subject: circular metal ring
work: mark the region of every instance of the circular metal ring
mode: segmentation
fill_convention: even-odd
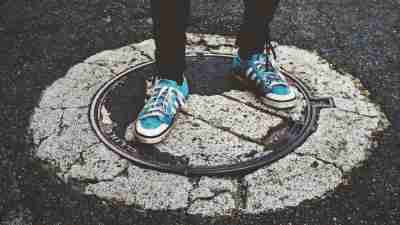
[[[153,64],[155,61],[149,61],[130,68],[120,73],[112,79],[105,83],[96,93],[92,99],[89,111],[89,117],[92,128],[101,141],[109,148],[124,157],[142,166],[165,172],[170,172],[190,176],[196,176],[229,175],[241,173],[247,173],[264,166],[272,163],[290,153],[300,146],[315,129],[317,124],[318,114],[318,106],[312,104],[313,99],[308,89],[299,79],[282,69],[281,72],[293,82],[293,84],[304,97],[306,104],[304,110],[304,120],[301,122],[289,121],[287,133],[288,133],[287,139],[284,144],[277,146],[274,151],[266,155],[246,161],[228,165],[206,166],[189,166],[185,160],[181,158],[158,152],[154,147],[147,145],[131,145],[113,133],[113,125],[105,126],[98,121],[100,121],[102,106],[107,96],[113,89],[117,87],[119,82],[130,73]],[[230,55],[201,54],[194,54],[186,57],[221,57],[230,58],[234,56]],[[146,152],[157,152],[157,154],[143,154]]]

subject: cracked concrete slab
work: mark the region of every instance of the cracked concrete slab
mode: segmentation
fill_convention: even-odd
[[[236,180],[231,180],[222,178],[218,178],[202,177],[199,181],[196,188],[191,191],[190,196],[190,201],[191,203],[188,209],[188,214],[197,214],[209,216],[212,216],[228,214],[237,207],[239,185]]]
[[[321,109],[318,129],[295,152],[268,166],[253,172],[242,178],[219,178],[200,177],[196,179],[141,168],[127,161],[105,147],[92,131],[87,117],[87,113],[91,98],[102,84],[112,78],[123,69],[154,59],[154,40],[147,40],[143,42],[99,53],[72,67],[63,78],[56,81],[44,91],[41,99],[31,119],[30,129],[36,146],[34,152],[35,156],[56,168],[57,174],[67,182],[71,179],[80,184],[85,194],[94,195],[109,201],[115,201],[143,210],[183,210],[189,214],[197,214],[206,216],[229,215],[232,210],[253,214],[296,205],[307,199],[316,199],[324,197],[326,193],[333,190],[341,181],[344,173],[361,164],[368,156],[369,147],[374,145],[376,133],[381,131],[388,126],[388,121],[378,106],[368,99],[368,93],[357,79],[346,73],[340,73],[332,69],[331,65],[316,54],[291,46],[277,46],[276,50],[282,67],[303,81],[311,90],[314,97],[333,96],[337,109]],[[252,149],[262,153],[265,148],[257,140],[282,119],[278,117],[300,120],[304,106],[304,100],[300,100],[299,106],[291,110],[277,111],[266,107],[249,92],[231,90],[217,96],[207,96],[193,95],[189,103],[188,113],[179,115],[177,126],[165,141],[156,147],[177,156],[191,155],[190,165],[216,165],[237,160],[246,160],[246,152]],[[210,53],[231,54],[236,52],[233,38],[214,35],[188,34],[188,44],[187,53]],[[255,123],[260,119],[269,122],[264,124]],[[268,113],[279,115],[271,117]]]
[[[187,211],[190,214],[198,214],[206,216],[208,216],[229,215],[231,211],[235,209],[235,200],[233,199],[231,194],[227,193],[222,193],[212,198],[203,200],[201,199],[195,200]]]
[[[87,108],[53,109],[38,109],[37,107],[36,111],[40,112],[32,116],[31,131],[33,134],[34,142],[37,146],[35,154],[42,159],[50,161],[58,166],[62,173],[66,172],[79,158],[81,153],[86,150],[91,146],[100,142],[92,131],[87,116]]]
[[[363,100],[368,101],[366,95],[368,94],[362,89],[359,88],[362,87],[361,82],[357,79],[349,74],[345,73],[340,73],[332,69],[332,66],[325,60],[320,57],[315,53],[311,54],[307,51],[291,46],[277,46],[276,51],[278,56],[278,60],[285,70],[296,75],[296,77],[302,80],[311,90],[314,96],[325,97],[336,97],[354,100]]]
[[[133,165],[130,165],[128,169],[128,178],[132,184],[132,190],[134,194],[131,196],[135,199],[135,203],[141,206],[145,209],[162,210],[173,210],[187,207],[188,204],[189,192],[192,188],[192,184],[187,177],[171,174],[162,173],[146,169],[143,169]]]
[[[133,198],[129,198],[129,193],[130,195],[131,191],[130,183],[127,177],[123,176],[119,176],[114,179],[115,180],[109,181],[102,181],[97,183],[89,184],[86,187],[84,193],[88,195],[95,195],[101,198],[106,199],[111,201],[120,202],[129,205],[134,204],[134,200],[130,200]]]
[[[81,153],[86,150],[93,145],[99,142],[97,138],[92,132],[91,128],[89,124],[73,126],[67,129],[60,135],[51,135],[48,139],[44,140],[36,150],[36,156],[44,160],[49,161],[53,164],[57,166],[63,172],[67,171],[79,158]]]
[[[189,113],[195,117],[208,121],[214,126],[228,130],[255,140],[261,139],[268,131],[272,127],[276,126],[283,121],[282,119],[259,111],[255,109],[219,95],[209,96],[191,95],[187,104]],[[259,123],[258,121],[263,121],[263,123]]]
[[[144,209],[153,210],[170,210],[186,208],[189,203],[189,192],[192,188],[192,185],[187,177],[157,172],[152,170],[148,170],[140,168],[134,165],[129,165],[127,176],[120,176],[111,181],[106,181],[88,185],[85,192],[88,194],[94,194],[104,199],[115,200]]]
[[[377,107],[372,103],[368,101],[349,99],[347,99],[338,97],[334,97],[334,100],[336,108],[346,111],[351,112],[353,112],[360,115],[370,117],[379,117],[381,113]]]
[[[317,197],[321,197],[327,192],[334,189],[341,181],[342,174],[340,170],[331,165],[323,163],[311,157],[307,156],[302,157],[294,154],[291,154],[280,160],[280,161],[246,176],[245,180],[247,187],[247,199],[245,211],[251,213],[258,213],[297,205],[302,201],[306,199],[311,199]]]
[[[228,164],[240,161],[248,160],[245,154],[251,151],[264,152],[265,147],[259,144],[243,140],[229,132],[216,128],[201,120],[184,115],[180,115],[177,120],[175,129],[170,133],[168,138],[155,146],[160,150],[178,156],[186,156],[189,161],[189,165],[194,166],[212,166]]]
[[[230,37],[226,37],[218,35],[201,34],[197,34],[187,33],[187,42],[188,44],[186,48],[186,54],[194,54],[198,53],[209,54],[211,53],[216,54],[227,54],[229,55],[238,50],[235,47],[235,39]]]
[[[345,172],[349,171],[354,167],[360,165],[360,163],[367,159],[370,152],[368,151],[374,143],[374,133],[382,130],[388,125],[386,121],[378,117],[371,118],[350,112],[341,111],[340,109],[323,109],[320,113],[320,121],[318,128],[315,133],[313,133],[303,145],[296,150],[296,152],[317,157],[332,163],[338,166]]]
[[[238,182],[235,180],[230,179],[226,178],[217,178],[209,177],[203,176],[205,177],[201,177],[199,181],[198,180],[197,188],[192,191],[191,194],[191,199],[194,201],[198,199],[210,198],[214,197],[220,193],[227,192],[231,193],[233,196],[238,190]]]
[[[153,39],[148,39],[150,40],[145,40],[139,43],[131,45],[132,47],[141,52],[141,54],[145,56],[146,58],[154,60],[155,58],[155,45]]]
[[[105,67],[109,69],[114,73],[119,73],[131,66],[133,66],[149,60],[149,58],[140,51],[136,50],[135,46],[127,46],[114,50],[106,50],[90,57],[83,61],[86,63]],[[140,47],[147,49],[146,42],[143,42]]]
[[[56,133],[60,130],[59,124],[61,120],[64,111],[61,109],[44,109],[36,108],[31,119],[31,132],[33,135],[33,141],[35,145],[39,145],[41,142],[55,133]]]
[[[81,158],[82,162],[73,165],[68,173],[63,177],[68,177],[80,180],[86,180],[92,182],[108,180],[111,180],[122,172],[128,168],[128,162],[126,159],[122,159],[119,155],[113,153],[105,146],[101,144],[91,146],[89,149],[81,153]]]
[[[79,63],[71,68],[64,77],[61,78],[56,81],[43,92],[47,94],[42,96],[39,105],[40,108],[53,108],[76,107],[88,106],[91,98],[101,85],[106,81],[112,78],[114,75],[110,70],[105,67],[83,63]]]

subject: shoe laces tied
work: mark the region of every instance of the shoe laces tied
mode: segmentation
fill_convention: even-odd
[[[162,120],[167,115],[169,120],[176,111],[176,106],[174,101],[176,100],[178,108],[179,107],[183,106],[185,100],[183,95],[175,88],[170,86],[162,85],[157,84],[151,91],[151,97],[147,100],[144,112],[140,118],[142,119],[147,117],[154,116],[158,116]]]
[[[267,68],[266,64],[269,63],[267,56],[264,54],[258,54],[256,59],[253,61],[253,65],[254,65],[257,71],[261,72],[262,76],[257,76],[257,79],[261,81],[256,83],[260,84],[264,84],[264,88],[269,89],[271,88],[271,85],[273,81],[280,82],[282,81],[282,79],[276,72],[272,65],[269,67],[272,68],[267,70]]]

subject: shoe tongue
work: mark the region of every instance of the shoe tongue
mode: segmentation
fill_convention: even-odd
[[[164,79],[160,79],[162,80],[159,80],[159,84],[162,85],[172,86],[173,87],[178,88],[177,82],[173,80]]]
[[[267,61],[268,59],[262,54],[255,54],[253,55],[252,56],[250,61],[248,61],[252,64],[256,64],[254,63],[262,61]]]

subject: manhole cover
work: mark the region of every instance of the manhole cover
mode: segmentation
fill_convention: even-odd
[[[297,107],[289,110],[278,110],[268,107],[257,101],[248,100],[255,97],[229,79],[229,75],[232,56],[209,54],[198,54],[187,58],[188,69],[185,74],[190,82],[191,96],[185,111],[178,118],[176,127],[165,141],[156,145],[144,145],[131,140],[125,136],[126,129],[144,105],[146,80],[151,79],[151,75],[156,73],[155,64],[151,62],[142,64],[128,69],[106,83],[96,94],[91,105],[90,114],[91,123],[97,135],[107,146],[124,157],[142,165],[159,170],[187,175],[220,175],[230,173],[249,171],[273,162],[291,152],[302,143],[317,126],[318,107],[334,107],[333,98],[313,98],[303,83],[286,72],[282,71],[292,85],[296,87],[299,98]]]

